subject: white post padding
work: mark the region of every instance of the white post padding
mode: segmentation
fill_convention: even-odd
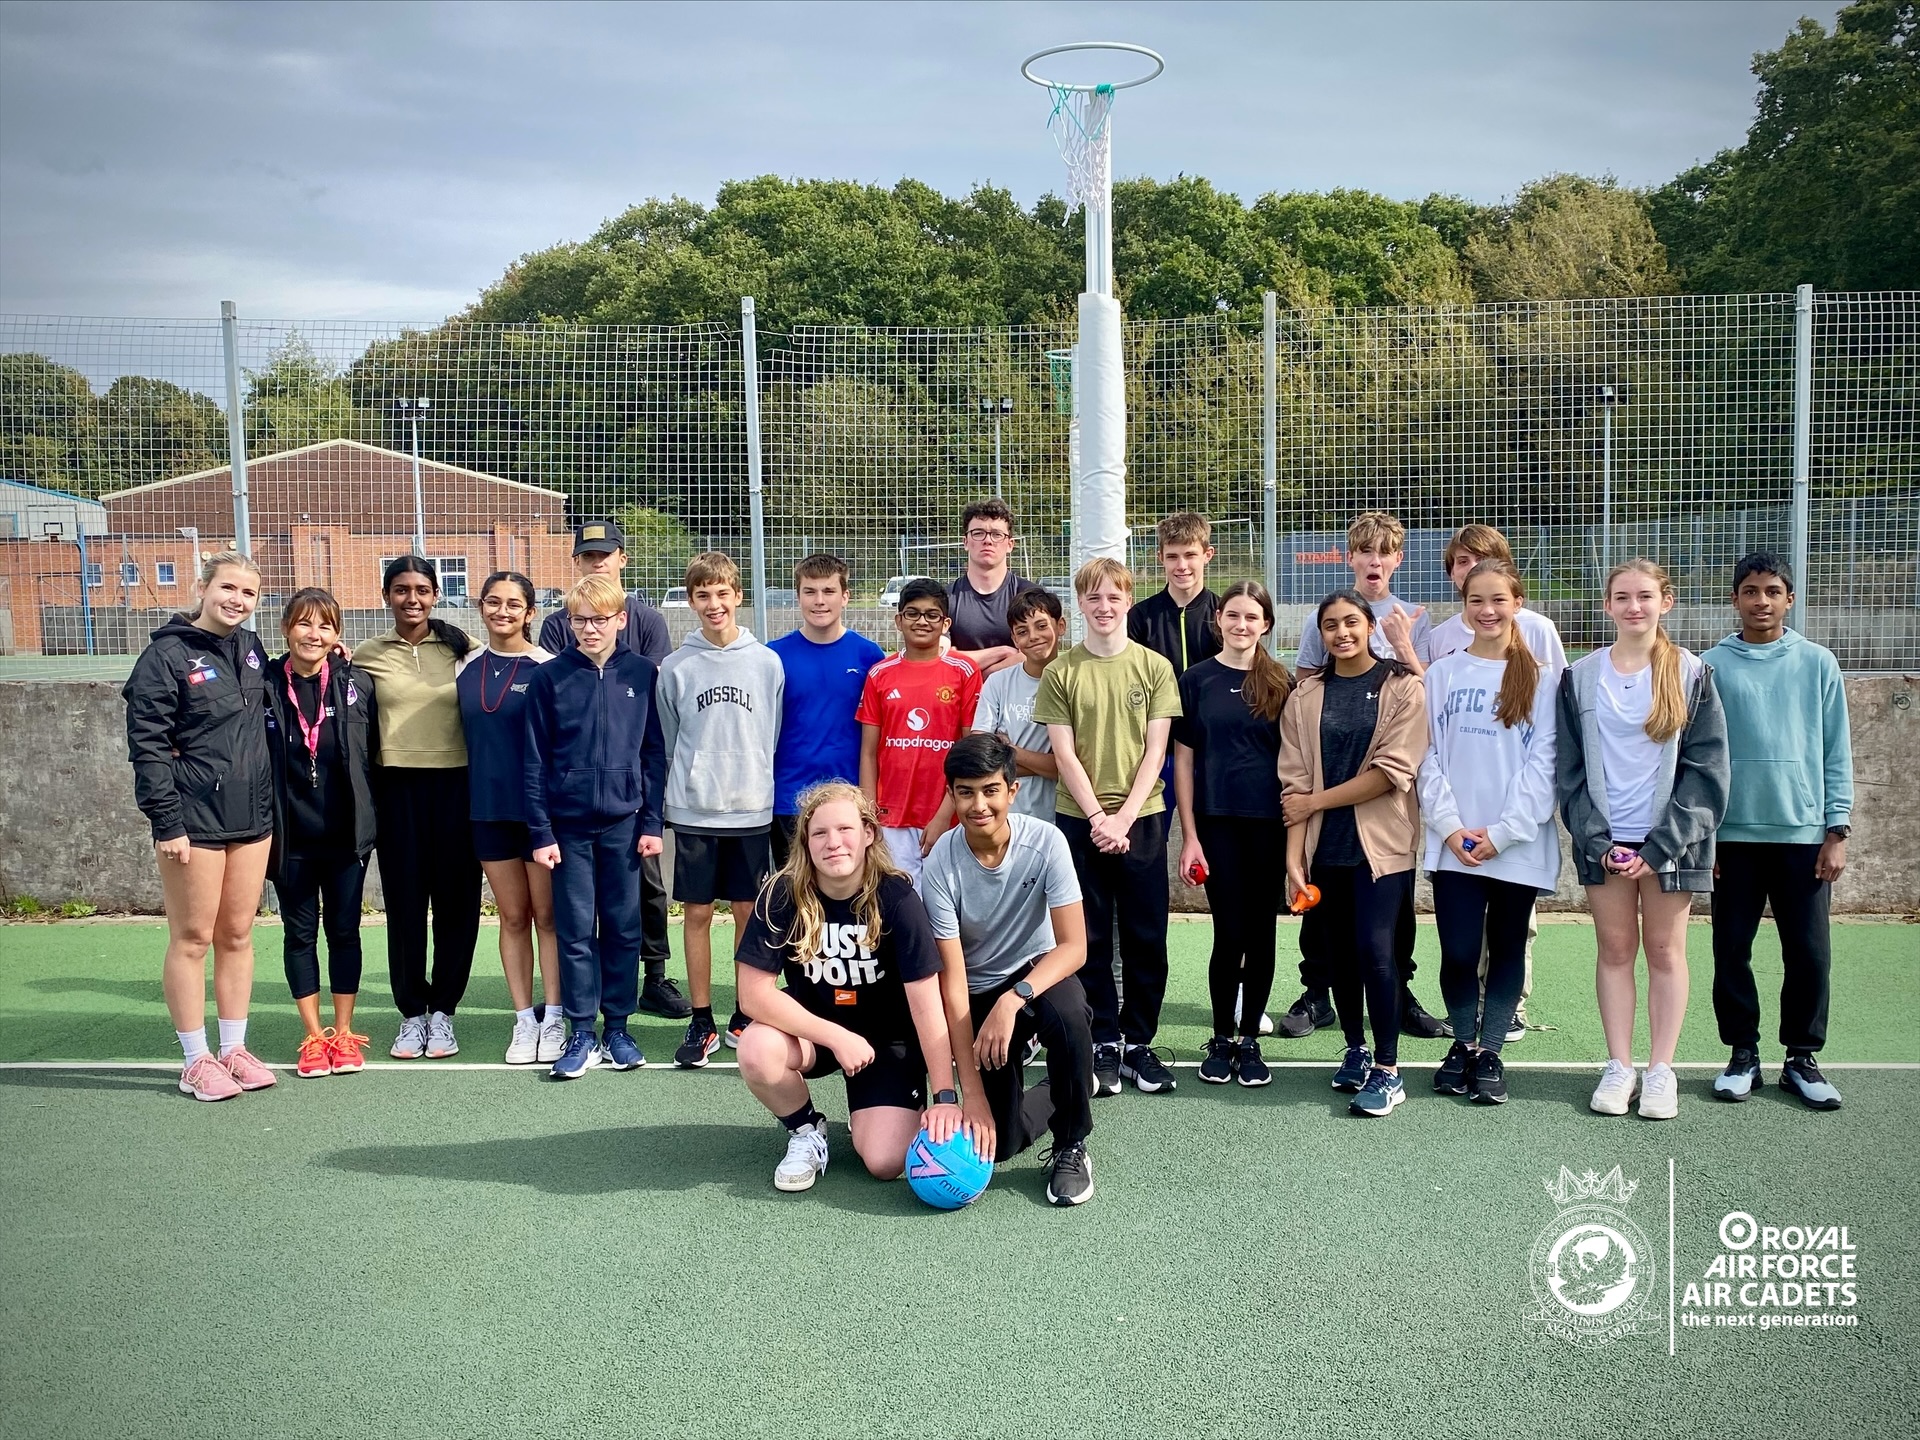
[[[1079,329],[1074,378],[1078,425],[1078,477],[1080,531],[1075,548],[1081,561],[1101,556],[1126,561],[1128,532],[1126,516],[1126,412],[1121,309],[1115,297],[1084,292],[1079,297]]]

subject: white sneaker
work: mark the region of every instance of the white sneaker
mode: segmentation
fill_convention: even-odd
[[[505,1063],[512,1065],[523,1065],[539,1063],[540,1022],[532,1016],[522,1017],[516,1017],[511,1039],[505,1053]]]
[[[418,1059],[426,1053],[428,1038],[428,1021],[426,1016],[405,1017],[389,1053],[392,1057],[398,1059]]]
[[[1590,1101],[1590,1109],[1596,1113],[1619,1116],[1627,1114],[1636,1089],[1637,1076],[1634,1067],[1610,1058]]]
[[[1259,1021],[1258,1033],[1263,1036],[1272,1035],[1276,1030],[1271,1016],[1268,1012],[1262,1011]],[[1244,987],[1236,993],[1234,1013],[1234,1022],[1237,1029],[1239,1024],[1244,996]]]
[[[1657,1064],[1649,1067],[1644,1076],[1638,1114],[1642,1119],[1661,1120],[1676,1118],[1678,1109],[1678,1095],[1677,1076],[1669,1065]]]
[[[428,1021],[428,1033],[426,1053],[429,1058],[446,1058],[458,1053],[459,1047],[454,1033],[452,1016],[442,1012],[433,1012]]]
[[[566,1047],[568,1031],[565,1016],[557,1004],[547,1006],[545,1018],[539,1023],[537,1063],[551,1064],[559,1059]]]
[[[818,1177],[828,1169],[829,1153],[824,1124],[810,1123],[790,1132],[786,1155],[776,1168],[774,1180],[777,1189],[786,1192],[800,1192],[811,1188]]]

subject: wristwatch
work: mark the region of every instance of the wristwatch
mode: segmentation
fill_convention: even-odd
[[[958,1105],[960,1101],[959,1093],[952,1087],[935,1091],[930,1102],[935,1105]]]
[[[1022,1008],[1030,1014],[1032,1010],[1032,1003],[1036,997],[1036,993],[1030,983],[1024,978],[1015,982],[1012,988],[1012,993],[1022,1002]]]
[[[1851,829],[1850,825],[1828,826],[1826,832],[1829,836],[1845,841],[1850,837]]]

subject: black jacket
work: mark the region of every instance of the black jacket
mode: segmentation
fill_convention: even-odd
[[[372,770],[378,754],[377,706],[373,679],[363,669],[332,662],[325,702],[331,713],[321,733],[323,744],[331,744],[350,784],[355,852],[362,860],[373,850],[378,835],[372,789]],[[305,748],[298,722],[293,719],[284,656],[269,662],[266,668],[267,729],[274,781],[274,839],[269,862],[269,878],[278,880],[288,828],[287,788],[290,783],[308,784]]]
[[[136,803],[149,821],[155,842],[187,837],[198,842],[253,840],[272,832],[274,817],[272,766],[265,723],[266,654],[253,630],[238,629],[224,639],[198,627],[186,616],[178,614],[154,632],[124,687],[129,753],[134,769]]]
[[[1218,596],[1205,587],[1182,611],[1165,589],[1133,606],[1128,615],[1128,638],[1159,653],[1172,664],[1177,678],[1196,664],[1221,652],[1222,643],[1213,623],[1220,603]]]

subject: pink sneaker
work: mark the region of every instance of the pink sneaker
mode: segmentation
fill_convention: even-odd
[[[241,1090],[252,1091],[269,1088],[277,1084],[277,1077],[242,1046],[233,1051],[221,1062]]]
[[[204,1054],[184,1070],[179,1081],[179,1089],[197,1100],[211,1102],[226,1100],[241,1094],[241,1088],[227,1068],[214,1054]]]

